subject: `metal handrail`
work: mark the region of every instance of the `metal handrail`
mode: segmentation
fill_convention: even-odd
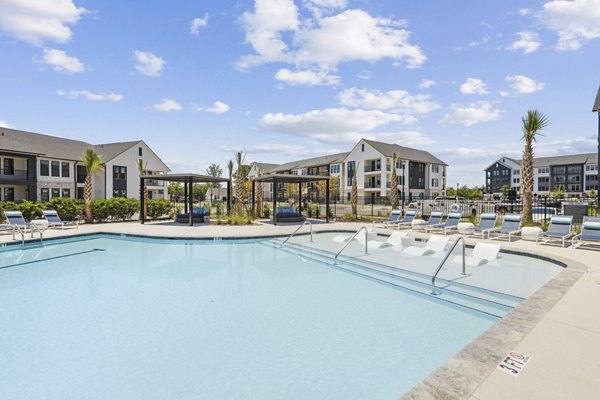
[[[465,238],[461,235],[453,244],[440,263],[437,268],[431,279],[432,289],[432,295],[440,294],[436,290],[435,281],[436,277],[447,260],[452,252],[462,239],[462,275],[466,275],[466,271],[465,266],[466,265],[465,258],[465,251],[466,247]]]
[[[40,242],[43,243],[43,232],[40,227],[35,224],[31,224],[30,222],[30,226],[29,224],[31,230],[31,236],[33,239],[33,229],[31,229],[31,228],[35,228],[35,230],[39,233],[40,237]]]
[[[304,221],[304,223],[300,226],[291,234],[284,240],[280,246],[280,248],[283,247],[286,242],[290,239],[304,226],[308,224],[310,227],[310,241],[313,242],[313,234],[312,223],[309,221]]]
[[[13,241],[15,238],[15,229],[21,235],[21,239],[23,246],[25,241],[24,236],[25,235],[23,231],[21,230],[19,225],[12,225]]]
[[[335,256],[334,259],[334,265],[337,265],[337,261],[338,257],[343,251],[358,234],[363,230],[365,230],[365,254],[368,254],[368,230],[366,226],[363,226],[352,235],[344,245],[338,252]]]
[[[21,236],[21,241],[24,246],[25,240],[25,234],[27,226],[25,226],[23,230],[22,230],[20,225],[14,224],[12,225],[13,241],[15,238],[15,231],[19,233]],[[32,223],[28,224],[28,225],[30,229],[31,236],[33,239],[33,231],[35,230],[39,233],[40,237],[40,242],[43,243],[43,231],[35,224],[30,224]]]

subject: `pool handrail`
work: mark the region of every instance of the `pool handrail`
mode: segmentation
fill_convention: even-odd
[[[354,233],[347,241],[334,257],[334,265],[337,265],[337,260],[339,256],[343,251],[359,233],[363,230],[365,231],[365,254],[368,254],[368,230],[366,226],[363,226]]]
[[[281,243],[280,248],[282,248],[288,240],[292,238],[301,228],[307,224],[310,226],[310,241],[313,242],[313,232],[312,225],[311,221],[304,221],[302,225],[301,225]]]
[[[431,282],[432,286],[432,295],[440,294],[436,290],[435,281],[438,274],[452,252],[462,239],[462,275],[466,275],[466,268],[465,270],[466,262],[465,255],[466,244],[464,236],[459,236],[455,242],[454,242],[441,261],[432,276]]]

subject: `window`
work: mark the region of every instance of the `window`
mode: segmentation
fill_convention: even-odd
[[[553,178],[554,183],[564,183],[566,181],[565,176],[554,176],[554,180]]]
[[[40,176],[49,176],[49,161],[47,160],[40,160]]]
[[[82,187],[77,187],[76,191],[77,199],[83,199],[84,197],[84,188]]]
[[[568,191],[575,192],[581,191],[580,190],[580,185],[578,184],[572,184],[568,186]]]
[[[515,175],[520,175],[520,171],[519,169],[515,169],[513,173]]]
[[[508,176],[509,174],[509,170],[503,170],[502,173],[503,176]]]
[[[434,173],[439,173],[439,165],[435,164],[432,164],[431,167],[431,172]]]
[[[571,174],[572,173],[581,173],[582,170],[581,165],[572,165],[567,167],[567,172]]]
[[[84,167],[86,166],[77,165],[76,169],[77,177],[76,182],[79,183],[85,183],[85,181],[87,174],[87,169]]]
[[[588,171],[596,171],[597,169],[597,164],[589,164],[585,166],[585,170]]]
[[[60,175],[60,163],[57,161],[51,161],[51,176],[54,177],[59,177]]]
[[[493,175],[496,176],[498,176],[500,171],[496,170],[494,172],[493,170]]]
[[[338,164],[334,164],[330,166],[330,173],[332,174],[336,174],[340,173],[340,165]]]
[[[581,178],[581,176],[579,175],[569,175],[568,178],[568,182],[580,182]]]
[[[120,189],[116,190],[113,190],[113,197],[126,197],[126,190]]]
[[[565,174],[566,170],[567,169],[563,166],[559,166],[561,167],[552,167],[552,170],[553,174]]]
[[[435,178],[432,178],[432,180],[431,187],[435,187],[435,188],[439,187],[439,179]]]
[[[69,198],[71,197],[70,190],[69,188],[63,188],[62,191],[62,197],[65,198]]]
[[[53,188],[51,189],[52,197],[53,198],[59,198],[60,196],[60,189],[58,188]]]
[[[2,171],[4,175],[14,175],[14,159],[10,158],[4,158],[3,165],[4,170]]]
[[[355,161],[349,161],[347,164],[347,186],[351,186],[353,178],[355,165]]]
[[[138,151],[140,158],[143,154],[143,152],[142,147],[138,147]]]
[[[545,174],[550,172],[548,167],[540,167],[542,168],[538,168],[538,173],[541,174]]]
[[[62,177],[69,177],[70,175],[70,167],[68,162],[62,162],[61,165],[61,173]]]
[[[127,197],[127,167],[122,166],[118,166],[114,165],[113,168],[113,197]]]
[[[364,148],[364,144],[362,144],[361,147],[361,151],[364,152],[365,146]]]
[[[520,178],[513,178],[513,183],[518,184],[520,183]]]
[[[4,190],[4,199],[2,200],[7,201],[13,202],[15,201],[14,194],[14,188],[10,187],[5,187]]]
[[[127,167],[119,166],[113,166],[113,179],[118,180],[125,180],[127,179],[126,174],[127,176]]]
[[[41,188],[40,192],[41,196],[40,200],[43,202],[47,202],[50,200],[49,193],[50,193],[48,188]]]

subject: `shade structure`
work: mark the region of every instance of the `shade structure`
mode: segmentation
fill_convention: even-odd
[[[140,175],[140,221],[143,225],[145,222],[145,215],[143,211],[145,206],[144,201],[145,182],[147,179],[174,182],[183,183],[187,199],[186,208],[189,206],[189,225],[193,227],[193,215],[192,211],[193,205],[193,184],[198,183],[227,183],[227,213],[230,213],[231,183],[230,179],[192,173],[167,173],[169,174],[153,175]]]
[[[329,188],[330,178],[329,176],[319,175],[303,175],[281,174],[274,174],[272,175],[267,175],[251,179],[252,185],[252,209],[254,212],[255,204],[255,185],[257,181],[263,183],[265,182],[273,184],[273,222],[275,226],[277,223],[276,213],[277,207],[277,200],[276,189],[278,183],[295,183],[299,185],[299,189],[298,194],[302,193],[301,187],[302,183],[305,183],[321,181],[326,181],[326,222],[329,222],[330,202]]]

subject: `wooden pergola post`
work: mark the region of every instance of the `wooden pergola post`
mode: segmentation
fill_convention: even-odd
[[[252,209],[251,207],[252,213],[252,218],[254,219],[256,215],[255,202],[255,181],[252,181],[252,203],[251,201]]]
[[[326,220],[327,224],[329,222],[330,204],[330,192],[329,194],[330,187],[330,183],[329,179],[326,179]]]
[[[140,178],[140,220],[141,224],[145,224],[145,215],[144,211],[145,205],[145,198],[144,194],[145,184],[145,178],[141,177]]]
[[[277,180],[275,177],[273,180],[273,189],[274,187],[273,194],[273,209],[272,213],[273,219],[273,224],[276,225],[277,225],[276,211],[277,211],[277,189],[278,191],[277,184]]]
[[[189,225],[193,227],[193,179],[190,177],[188,181],[189,189],[188,191],[189,193],[188,201],[189,205]]]

